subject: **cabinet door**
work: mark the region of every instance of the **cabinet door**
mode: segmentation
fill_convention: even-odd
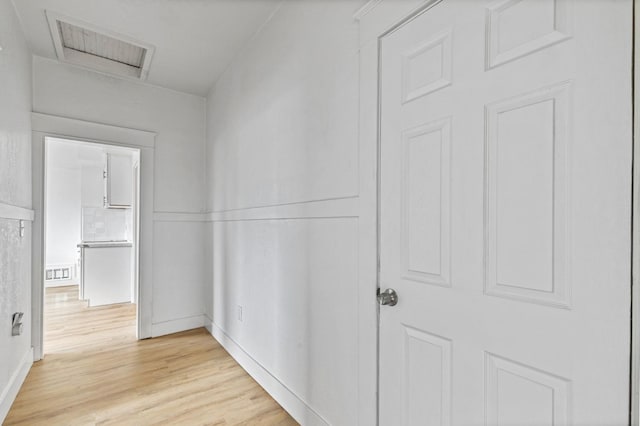
[[[107,157],[107,201],[108,207],[130,207],[132,203],[132,196],[133,192],[132,181],[132,160],[130,156],[110,154]]]
[[[84,249],[84,282],[84,298],[89,301],[90,307],[121,303],[129,303],[131,299],[131,247],[89,247]]]

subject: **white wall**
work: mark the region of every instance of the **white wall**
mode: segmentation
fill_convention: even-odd
[[[360,1],[333,2],[311,1],[298,5],[288,2],[247,48],[220,80],[209,98],[209,184],[211,207],[216,211],[352,196],[358,195],[357,127],[357,50],[358,32],[351,14]]]
[[[48,146],[47,163],[47,186],[46,201],[47,205],[46,228],[46,259],[47,265],[65,264],[75,264],[78,258],[77,245],[81,240],[81,184],[82,180],[80,164],[75,163],[77,148],[73,145],[61,143],[52,143]]]
[[[0,0],[0,93],[0,211],[4,211],[0,216],[0,424],[5,417],[12,402],[33,359],[31,352],[31,293],[30,288],[31,224],[27,221],[25,235],[20,237],[18,216],[10,212],[24,211],[11,206],[31,209],[31,133],[30,122],[31,100],[31,57],[10,0]],[[24,333],[17,337],[11,337],[11,314],[17,311],[24,312]]]
[[[237,58],[208,96],[207,146],[209,206],[213,210],[212,243],[207,250],[214,280],[206,315],[213,315],[212,331],[253,374],[300,421],[309,424],[353,425],[366,423],[358,409],[360,400],[373,401],[373,386],[368,395],[361,394],[359,384],[360,350],[358,288],[359,224],[358,189],[358,28],[351,15],[364,2],[355,1],[288,1]],[[375,406],[368,405],[369,412],[375,413]],[[376,371],[369,371],[373,381]],[[368,356],[375,356],[375,347]]]
[[[204,265],[193,261],[201,256],[205,246],[203,214],[205,209],[204,194],[204,170],[205,100],[199,97],[135,82],[114,78],[35,56],[34,61],[34,111],[54,115],[123,127],[157,132],[154,157],[154,185],[153,270],[153,336],[202,325]],[[167,268],[181,272],[167,274]]]

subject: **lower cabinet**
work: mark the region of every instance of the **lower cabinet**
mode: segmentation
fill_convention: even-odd
[[[110,304],[132,302],[132,281],[131,243],[86,243],[80,245],[82,253],[81,257],[82,261],[81,269],[82,273],[82,297],[88,301],[90,307]]]

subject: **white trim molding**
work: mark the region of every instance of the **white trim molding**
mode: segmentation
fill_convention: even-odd
[[[360,425],[368,425],[377,424],[378,386],[377,378],[378,306],[374,297],[378,284],[377,268],[378,220],[378,103],[379,39],[391,30],[414,16],[420,11],[442,0],[370,0],[353,17],[359,22],[360,58],[359,91],[359,191],[358,207],[359,211],[358,282],[359,361],[358,368],[359,383],[358,408]],[[367,353],[377,354],[368,358]]]
[[[213,320],[209,315],[205,313],[204,316],[204,326],[209,333],[213,335]]]
[[[141,339],[152,337],[153,299],[153,264],[154,196],[155,132],[126,128],[40,113],[32,112],[33,207],[35,215],[32,234],[33,241],[32,258],[32,341],[35,361],[42,358],[43,326],[43,309],[45,226],[44,222],[45,212],[45,161],[46,155],[45,138],[59,138],[84,142],[133,148],[140,150],[140,207],[139,254],[138,323],[137,336]]]
[[[640,106],[636,104],[640,98],[640,57],[638,51],[638,43],[640,43],[640,32],[636,29],[634,33],[634,45],[633,49],[634,73],[633,77],[634,83],[634,109],[633,126],[634,130],[633,139],[633,162],[632,227],[632,300],[631,369],[631,412],[630,416],[631,425],[636,426],[640,424],[640,295]],[[640,18],[640,0],[634,0],[634,15],[636,23]]]
[[[163,212],[155,211],[153,217],[154,221],[159,222],[205,222],[209,221],[210,213],[186,212]]]
[[[208,214],[208,221],[216,222],[229,221],[264,220],[289,219],[337,218],[355,218],[359,217],[359,196],[347,197],[272,205],[243,208],[220,211],[215,211]]]
[[[330,423],[313,410],[308,404],[299,397],[246,352],[242,347],[227,335],[222,329],[213,322],[204,326],[211,329],[211,334],[220,345],[237,361],[240,366],[282,406],[295,420],[304,425],[321,425],[328,426]]]
[[[206,323],[206,315],[196,315],[193,316],[165,321],[156,323],[153,323],[152,328],[151,337],[157,337],[189,330],[204,327]]]
[[[34,360],[33,348],[29,348],[23,356],[18,366],[10,378],[7,385],[0,394],[0,424],[3,423],[15,399],[29,372]]]
[[[120,127],[99,123],[90,122],[71,118],[33,112],[32,115],[32,132],[43,132],[52,137],[58,136],[70,139],[99,143],[103,143],[107,142],[112,145],[129,146],[140,148],[154,148],[155,144],[156,133],[143,130]]]
[[[19,220],[34,221],[34,210],[29,209],[0,202],[0,218],[14,220]]]
[[[370,0],[361,7],[354,13],[353,18],[354,20],[358,21],[362,20],[365,16],[378,6],[378,5],[383,0]]]
[[[354,15],[354,19],[358,21],[360,25],[359,33],[360,45],[361,47],[367,44],[377,44],[378,38],[394,27],[404,22],[404,20],[413,16],[419,11],[434,3],[434,0],[405,0],[401,1],[393,0],[371,0],[358,11]]]

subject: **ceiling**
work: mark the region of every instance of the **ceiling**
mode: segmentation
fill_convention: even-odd
[[[155,49],[147,78],[149,83],[188,93],[204,96],[233,59],[237,53],[277,8],[282,0],[13,0],[29,44],[35,55],[56,59],[56,54],[45,12],[47,10],[85,22],[99,28],[113,32],[153,45]]]

